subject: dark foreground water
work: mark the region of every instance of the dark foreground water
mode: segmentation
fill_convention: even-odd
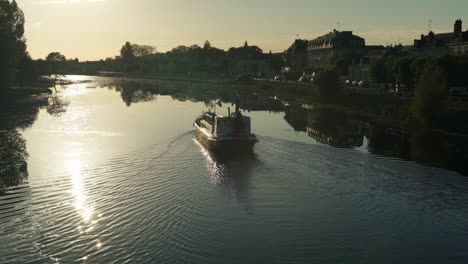
[[[4,108],[0,130],[0,263],[468,263],[468,178],[464,176],[466,166],[465,141],[456,139],[439,139],[423,132],[411,134],[373,124],[334,112],[292,107],[276,100],[243,95],[244,108],[252,110],[253,129],[260,139],[254,155],[219,161],[193,140],[192,122],[210,103],[210,99],[223,98],[224,106],[217,111],[224,113],[229,105],[225,103],[236,94],[232,90],[186,84],[147,82],[130,82],[91,77],[92,81],[70,85],[57,96],[30,110]]]

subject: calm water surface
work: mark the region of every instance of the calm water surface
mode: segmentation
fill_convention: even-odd
[[[36,111],[27,111],[12,121],[3,118],[0,134],[1,149],[0,196],[0,263],[468,263],[468,178],[459,173],[410,161],[413,151],[402,149],[395,143],[391,150],[379,148],[375,140],[378,129],[354,120],[343,121],[336,117],[326,119],[349,124],[342,130],[321,120],[303,108],[294,112],[282,104],[256,97],[244,98],[244,108],[252,109],[253,130],[260,139],[253,156],[222,160],[213,157],[194,140],[192,122],[210,103],[209,99],[223,98],[226,102],[236,93],[227,88],[222,90],[194,85],[153,82],[128,82],[106,78],[73,77],[76,80],[89,80],[68,86]],[[225,113],[230,103],[225,103],[217,112]],[[388,144],[395,138],[388,136],[382,141]],[[455,154],[450,160],[466,158]],[[383,156],[381,152],[402,154]]]

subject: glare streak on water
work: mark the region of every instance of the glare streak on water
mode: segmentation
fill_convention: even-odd
[[[63,116],[52,118],[43,110],[33,126],[22,134],[27,140],[29,177],[21,185],[8,187],[0,197],[0,263],[327,263],[465,263],[468,258],[468,178],[452,172],[398,159],[374,155],[358,150],[335,148],[321,144],[301,133],[292,132],[281,115],[264,112],[250,112],[253,122],[259,124],[269,117],[268,128],[258,127],[260,143],[255,147],[255,156],[223,160],[215,158],[193,139],[191,122],[205,107],[203,103],[181,102],[166,96],[158,96],[156,101],[125,106],[117,92],[103,88],[88,89],[89,84],[79,84],[64,90],[71,100],[67,112]],[[69,124],[74,130],[67,130]]]

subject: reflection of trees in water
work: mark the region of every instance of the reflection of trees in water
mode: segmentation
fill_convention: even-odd
[[[397,129],[393,128],[380,124],[373,124],[368,136],[369,140],[368,144],[368,148],[369,152],[380,155],[390,157],[394,157],[406,159],[410,159],[410,144],[408,134],[405,134],[402,129]]]
[[[157,96],[159,91],[156,87],[148,85],[143,83],[138,83],[131,82],[127,83],[120,83],[113,86],[115,91],[119,92],[124,103],[128,106],[130,106],[135,103],[144,102],[149,102],[157,99]]]
[[[69,101],[62,97],[56,94],[55,94],[48,98],[48,105],[46,108],[47,111],[51,116],[58,117],[64,114],[67,110],[70,103]]]
[[[259,95],[255,94],[246,93],[240,95],[240,108],[250,111],[262,111],[279,112],[285,110],[285,104],[281,100],[274,98]]]
[[[219,99],[224,102],[233,102],[237,95],[237,91],[233,89],[206,84],[180,83],[148,82],[116,81],[112,82],[100,84],[111,88],[120,93],[122,99],[127,106],[130,106],[135,103],[152,101],[157,99],[157,95],[170,96],[175,100],[178,100],[183,102],[187,101],[198,102],[208,102],[211,100]]]
[[[19,129],[25,129],[31,127],[37,118],[39,109],[48,105],[48,101],[46,96],[40,96],[38,97],[25,99],[23,98],[1,98],[0,101],[0,196],[4,192],[6,188],[23,184],[28,177],[27,162],[28,154],[26,148],[26,142],[19,131]]]
[[[363,120],[355,116],[351,116],[343,111],[326,109],[316,109],[288,108],[286,111],[285,120],[297,131],[301,131],[306,127],[308,135],[315,139],[317,142],[340,148],[353,148],[363,146],[363,137],[368,138],[367,150],[371,153],[388,157],[400,158],[417,162],[423,164],[458,171],[468,175],[468,165],[466,161],[468,158],[468,143],[465,138],[440,134],[419,128],[412,129],[393,127],[384,124]]]
[[[10,131],[0,132],[0,196],[4,191],[7,187],[22,185],[28,176],[27,163],[28,154],[26,150],[26,141],[15,129]]]

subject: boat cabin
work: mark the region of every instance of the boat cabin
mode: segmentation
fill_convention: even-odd
[[[240,112],[230,114],[229,116],[224,116],[218,115],[214,113],[209,112],[204,114],[197,120],[197,124],[201,127],[205,129],[209,132],[216,136],[229,137],[234,137],[251,136],[251,122],[250,117],[243,116]]]

